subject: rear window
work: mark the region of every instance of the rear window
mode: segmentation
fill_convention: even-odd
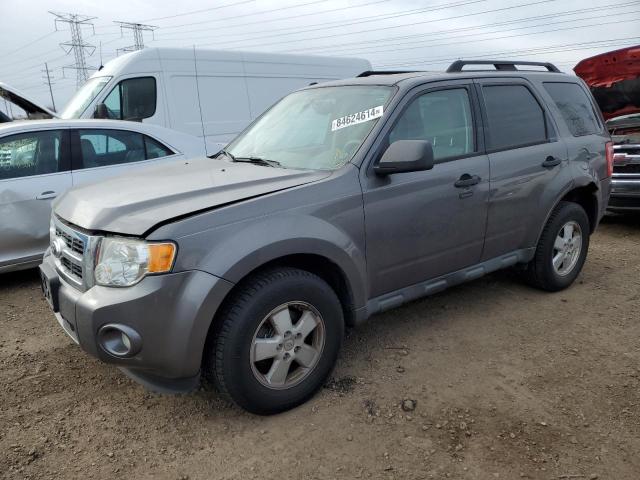
[[[560,111],[563,118],[572,134],[575,136],[582,136],[597,133],[602,130],[592,103],[584,90],[577,84],[573,83],[549,82],[545,82],[544,87],[549,94]]]
[[[488,85],[483,87],[483,93],[489,125],[489,143],[490,149],[497,150],[513,148],[540,143],[546,141],[546,126],[544,112],[537,101],[528,88],[522,85]]]

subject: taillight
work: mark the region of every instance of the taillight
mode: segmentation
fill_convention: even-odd
[[[613,141],[612,143],[611,141],[606,143],[606,155],[607,173],[606,177],[611,177],[613,173],[614,161],[614,154]]]

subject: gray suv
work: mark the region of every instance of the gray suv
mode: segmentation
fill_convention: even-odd
[[[578,78],[562,74],[551,63],[518,70],[525,62],[478,62],[488,70],[467,70],[469,62],[457,61],[444,73],[406,72],[367,72],[356,78],[311,86],[281,99],[216,156],[173,163],[70,190],[56,202],[51,222],[51,245],[41,266],[43,289],[61,327],[88,353],[115,366],[155,391],[188,392],[203,379],[244,409],[263,415],[282,411],[303,403],[326,381],[338,355],[345,327],[357,325],[374,314],[505,267],[517,267],[530,284],[550,292],[571,286],[585,262],[590,238],[608,204],[612,163],[611,141],[587,87]],[[584,127],[574,135],[569,126],[577,121]]]

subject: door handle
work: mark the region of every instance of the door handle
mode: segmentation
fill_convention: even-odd
[[[36,196],[37,201],[38,200],[46,200],[56,198],[57,194],[55,191],[46,191]]]
[[[558,158],[553,156],[548,156],[542,164],[542,167],[547,168],[552,168],[560,164],[562,160]]]
[[[465,188],[470,187],[479,183],[480,183],[481,179],[478,175],[463,174],[453,185],[457,188]]]

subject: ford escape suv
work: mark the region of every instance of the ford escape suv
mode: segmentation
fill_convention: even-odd
[[[531,285],[553,292],[567,287],[575,280],[585,262],[590,236],[605,211],[609,197],[612,157],[610,138],[588,90],[580,79],[560,73],[553,65],[504,62],[477,62],[484,71],[467,70],[469,62],[457,61],[444,73],[409,72],[392,74],[368,72],[356,78],[311,86],[287,96],[268,110],[214,158],[188,160],[69,190],[55,204],[51,222],[51,245],[40,267],[44,292],[63,330],[88,353],[119,368],[155,391],[188,392],[203,378],[241,407],[261,415],[283,411],[304,402],[323,384],[336,360],[345,327],[357,324],[374,314],[505,267],[518,266]],[[578,121],[584,127],[574,134],[570,126]]]

